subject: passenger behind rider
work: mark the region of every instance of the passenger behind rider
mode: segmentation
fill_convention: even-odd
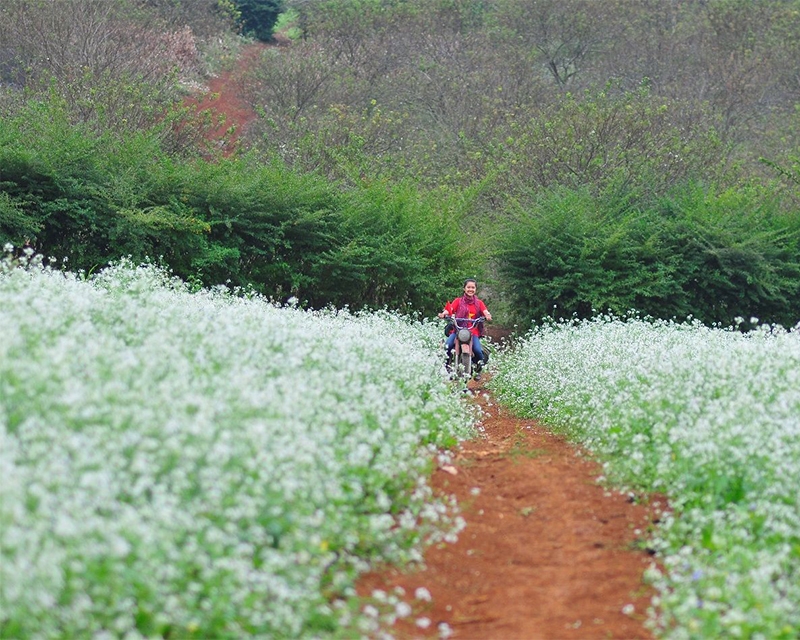
[[[439,318],[451,317],[456,318],[466,318],[473,319],[482,317],[489,321],[493,320],[491,314],[484,303],[477,296],[477,283],[475,279],[469,278],[464,281],[463,295],[446,304],[442,312],[438,313]],[[479,363],[477,368],[478,372],[485,360],[480,339],[483,335],[483,323],[478,323],[468,328],[473,335],[472,344],[474,353]],[[454,330],[447,338],[446,344],[447,352],[447,361],[450,362],[458,330]]]

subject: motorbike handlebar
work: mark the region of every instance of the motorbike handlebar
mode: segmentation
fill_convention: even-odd
[[[451,316],[447,316],[446,318],[453,321],[458,328],[471,328],[477,325],[485,322],[485,317],[473,318],[474,319],[466,318],[458,318]]]

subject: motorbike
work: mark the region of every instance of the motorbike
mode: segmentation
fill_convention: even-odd
[[[485,322],[485,318],[481,317],[473,319],[448,317],[451,329],[457,333],[452,354],[452,359],[448,364],[451,373],[456,377],[471,378],[478,365],[473,349],[472,334],[471,329]],[[484,346],[484,358],[487,358],[487,351]],[[445,335],[449,335],[447,329]]]

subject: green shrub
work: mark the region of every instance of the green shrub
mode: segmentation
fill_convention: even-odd
[[[504,228],[498,255],[498,269],[508,284],[508,288],[523,321],[540,319],[546,316],[568,317],[576,314],[580,317],[590,317],[596,309],[609,309],[622,312],[640,305],[645,297],[664,299],[677,292],[671,285],[663,264],[653,255],[657,249],[657,242],[640,214],[623,200],[601,203],[586,190],[555,189],[543,196],[535,207],[520,211]]]
[[[793,325],[800,317],[800,305],[797,300],[800,265],[797,256],[800,217],[780,212],[778,203],[761,189],[743,187],[717,193],[693,184],[675,190],[661,200],[641,199],[618,193],[594,196],[584,189],[558,189],[547,192],[531,207],[520,211],[505,225],[498,242],[497,267],[523,323],[551,316],[588,318],[598,312],[624,313],[633,310],[660,318],[685,318],[690,315],[706,323],[733,323],[736,317],[757,317],[764,321]]]
[[[239,13],[244,33],[262,41],[271,41],[273,34],[273,29],[283,8],[284,0],[233,0]]]
[[[16,117],[0,119],[0,242],[18,245],[29,237],[37,251],[56,258],[66,258],[71,269],[89,272],[128,255],[135,261],[156,260],[168,266],[180,277],[210,286],[220,284],[254,290],[277,300],[295,298],[316,309],[328,305],[433,311],[451,293],[446,286],[461,279],[461,264],[477,262],[464,248],[457,220],[461,200],[442,193],[424,195],[410,185],[379,182],[346,186],[315,174],[301,174],[276,159],[266,163],[253,154],[214,161],[177,157],[164,151],[160,127],[134,133],[98,134],[86,125],[73,125],[63,101],[54,98],[44,103],[32,103]]]
[[[121,135],[109,132],[99,136],[88,126],[71,123],[68,109],[62,100],[52,96],[46,101],[31,101],[14,117],[0,118],[0,189],[6,201],[0,219],[0,241],[19,244],[21,238],[30,238],[37,250],[49,256],[68,259],[71,268],[90,271],[128,254],[136,259],[163,256],[166,262],[177,265],[197,247],[197,234],[207,231],[204,221],[197,219],[194,212],[181,204],[181,184],[184,180],[173,161],[161,150],[159,128]]]
[[[321,177],[297,174],[278,160],[263,166],[253,156],[206,166],[201,183],[208,186],[202,197],[211,226],[207,249],[195,263],[199,276],[207,285],[229,280],[234,286],[251,287],[264,294],[282,300],[293,297],[317,309],[327,305],[432,311],[448,294],[447,285],[469,257],[461,248],[456,216],[457,206],[438,196],[424,196],[408,185],[395,186],[385,183],[342,190]]]
[[[348,192],[338,217],[340,241],[321,256],[318,267],[325,274],[331,302],[339,305],[379,307],[386,306],[399,309],[437,311],[448,297],[452,297],[454,284],[463,278],[466,265],[474,269],[479,257],[469,252],[458,223],[459,207],[441,193],[422,195],[410,184],[391,185],[378,182],[368,187]]]
[[[25,211],[25,202],[19,198],[12,198],[9,194],[0,192],[0,237],[4,244],[8,242],[16,246],[22,246],[27,240],[36,236],[40,229],[40,223]]]
[[[198,163],[189,200],[194,207],[202,210],[210,225],[207,248],[194,262],[199,277],[207,284],[216,284],[228,281],[234,286],[254,288],[261,293],[279,299],[307,297],[316,280],[313,268],[314,258],[331,247],[334,242],[334,215],[339,197],[338,192],[323,179],[309,175],[304,176],[293,172],[279,162],[263,165],[252,157],[224,161],[217,164]]]
[[[690,305],[689,313],[703,321],[730,323],[737,317],[757,317],[763,322],[774,322],[789,326],[794,325],[800,318],[800,255],[797,248],[800,235],[800,216],[795,212],[782,212],[776,198],[764,189],[751,187],[731,189],[718,193],[692,185],[661,199],[657,213],[665,228],[665,243],[679,266],[674,275]]]

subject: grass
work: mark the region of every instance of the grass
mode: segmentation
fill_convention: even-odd
[[[532,459],[539,457],[546,454],[546,450],[531,447],[528,443],[528,439],[521,426],[517,426],[513,441],[510,448],[504,455],[513,459],[525,458]]]

